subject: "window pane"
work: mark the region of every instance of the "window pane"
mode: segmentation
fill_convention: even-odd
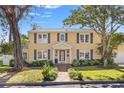
[[[80,41],[83,42],[84,42],[84,35],[80,35]]]
[[[43,39],[47,39],[47,35],[45,34],[43,34]]]
[[[80,56],[79,54],[80,58],[80,59],[84,59],[84,52],[80,52]]]
[[[42,59],[42,52],[40,51],[38,51],[38,59]]]
[[[47,51],[43,51],[43,59],[46,59],[47,57]]]
[[[65,37],[64,34],[59,35],[62,37],[60,37],[61,41],[65,41]]]
[[[42,35],[38,35],[38,38],[41,39],[42,37]]]
[[[89,59],[89,52],[86,52],[85,55],[85,59]]]
[[[89,42],[89,35],[85,35],[85,42]]]
[[[25,59],[27,59],[27,53],[23,53],[24,60]]]

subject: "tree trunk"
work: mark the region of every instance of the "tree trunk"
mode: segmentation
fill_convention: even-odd
[[[17,24],[15,23],[11,23],[14,25],[12,26],[13,32],[13,45],[14,49],[13,47],[14,51],[13,49],[14,53],[14,56],[16,64],[16,69],[20,71],[21,70],[23,69],[23,65],[24,61],[22,56],[22,52],[21,47],[20,37]]]
[[[13,41],[13,51],[16,64],[16,66],[15,66],[18,71],[21,71],[23,69],[24,65],[23,66],[24,62],[22,55],[21,43],[19,30],[18,29],[18,24],[16,18],[13,16],[15,16],[14,13],[11,21],[10,28],[13,34],[12,33],[13,37],[12,35]]]
[[[106,43],[105,39],[106,41],[105,33],[103,31],[102,38],[102,58],[104,65],[105,69],[108,65],[107,58],[107,52],[106,54],[107,50]]]

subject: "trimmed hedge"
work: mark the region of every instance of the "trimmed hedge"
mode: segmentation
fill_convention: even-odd
[[[74,67],[79,66],[88,66],[101,65],[103,64],[102,60],[98,59],[92,60],[78,60],[74,59],[72,63],[72,66],[76,66]]]
[[[43,77],[44,81],[52,81],[56,79],[57,78],[57,74],[58,74],[57,68],[52,67],[48,65],[44,65],[42,69],[42,74],[44,78]]]
[[[14,67],[15,65],[15,60],[13,59],[11,60],[10,61],[9,66]]]
[[[3,61],[0,60],[0,66],[4,65],[3,64]]]

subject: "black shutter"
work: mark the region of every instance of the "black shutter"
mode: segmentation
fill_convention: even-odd
[[[57,33],[57,40],[59,43],[59,33]]]
[[[77,60],[79,60],[79,49],[77,49]]]
[[[48,49],[48,58],[50,61],[50,49]]]
[[[77,43],[79,43],[79,33],[77,33]]]
[[[93,33],[91,33],[90,36],[90,42],[93,43]]]
[[[93,49],[91,49],[90,51],[91,61],[93,58]]]
[[[38,34],[34,33],[34,43],[37,43],[37,35]]]
[[[34,60],[38,59],[37,58],[37,51],[38,50],[34,49]]]
[[[68,39],[68,33],[65,33],[65,40],[67,43]]]
[[[50,33],[48,33],[48,43],[50,43]]]

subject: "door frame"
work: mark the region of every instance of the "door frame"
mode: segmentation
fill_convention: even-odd
[[[64,63],[65,65],[66,61],[66,51],[65,49],[61,49],[59,50],[58,51],[58,63],[63,64]],[[65,60],[65,61],[60,61],[60,52],[61,50],[65,52],[64,54]]]

